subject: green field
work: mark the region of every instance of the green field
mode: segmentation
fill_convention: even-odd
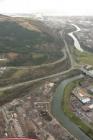
[[[70,51],[72,51],[73,56],[77,63],[82,64],[86,64],[93,65],[93,53],[85,52],[81,52],[74,48]]]

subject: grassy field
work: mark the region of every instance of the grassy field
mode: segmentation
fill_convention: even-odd
[[[93,53],[85,52],[81,52],[74,48],[72,48],[72,51],[71,49],[74,59],[75,59],[77,63],[82,64],[86,64],[93,65]]]
[[[67,59],[63,61],[56,64],[51,65],[47,66],[37,67],[39,68],[25,69],[11,69],[10,71],[6,71],[0,78],[0,87],[7,86],[13,84],[20,83],[18,82],[23,82],[36,79],[39,78],[44,77],[49,75],[58,73],[68,69],[70,65],[69,60]]]
[[[3,91],[0,92],[0,106],[1,106],[7,103],[12,101],[17,98],[17,99],[21,97],[25,96],[30,93],[30,94],[34,94],[34,89],[35,90],[38,92],[35,92],[36,95],[37,93],[37,95],[42,93],[40,92],[39,91],[40,90],[36,90],[37,88],[40,89],[41,82],[42,84],[43,82],[44,81],[39,81],[39,82],[34,83],[36,84],[32,83],[27,84],[29,85],[20,86],[17,88],[10,89]]]
[[[70,121],[72,121],[76,124],[77,124],[79,128],[83,131],[92,139],[93,139],[93,129],[92,129],[86,125],[83,121],[76,116],[75,113],[74,114],[71,110],[70,101],[70,97],[72,89],[77,85],[79,81],[75,81],[71,83],[65,87],[64,93],[64,97],[62,102],[64,109],[65,114],[72,120]]]

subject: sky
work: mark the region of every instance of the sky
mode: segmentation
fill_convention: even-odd
[[[48,14],[53,15],[63,15],[61,16],[66,15],[91,15],[92,17],[93,13],[93,0],[0,0],[0,13],[12,14],[17,13],[33,13],[38,12],[42,13],[41,12],[48,15]]]

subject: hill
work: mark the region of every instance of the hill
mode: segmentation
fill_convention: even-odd
[[[42,23],[38,24],[39,23],[38,21],[34,21],[31,19],[20,18],[16,18],[0,15],[0,58],[5,58],[6,62],[2,62],[0,61],[1,64],[6,65],[18,66],[19,65],[37,65],[54,61],[62,57],[62,53],[60,51],[62,47],[63,46],[60,46],[54,36],[50,35],[48,31],[47,33],[46,30],[46,26],[44,31],[44,26]],[[50,31],[49,27],[47,27],[47,31],[49,30]],[[43,26],[43,31],[42,28],[42,24]],[[64,44],[63,45],[64,47]]]

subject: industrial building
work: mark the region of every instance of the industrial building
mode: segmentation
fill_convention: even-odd
[[[93,67],[91,66],[86,66],[88,65],[81,67],[81,71],[87,75],[93,78]]]
[[[76,98],[78,98],[78,100],[82,103],[81,108],[83,111],[88,112],[92,110],[93,110],[93,98],[91,97],[90,96],[85,88],[77,87],[73,89],[75,90],[72,91],[72,93]],[[91,89],[91,88],[90,87],[90,89]]]
[[[89,96],[88,98],[87,91],[86,90],[81,88],[82,87],[76,87],[72,92],[83,104],[88,103],[89,103],[91,99],[90,98]]]

